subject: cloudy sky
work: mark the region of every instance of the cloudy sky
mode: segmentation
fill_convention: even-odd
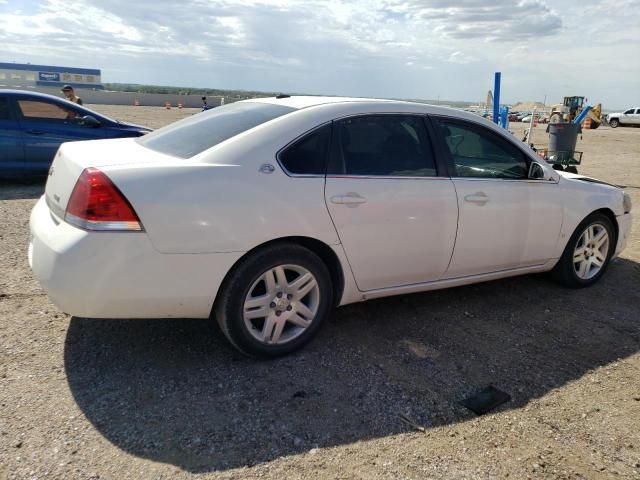
[[[640,105],[640,0],[492,0],[377,0],[291,0],[181,0],[108,0],[0,0],[0,60],[100,68],[104,82],[118,82],[363,96],[481,101],[493,84],[493,71],[503,72],[502,101],[534,100],[556,102],[566,95],[583,95],[609,109]]]

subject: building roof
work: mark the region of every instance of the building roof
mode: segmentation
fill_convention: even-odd
[[[66,73],[90,75],[94,75],[98,76],[102,74],[99,69],[93,69],[70,67],[28,64],[10,63],[6,63],[0,62],[0,69],[28,71],[43,72]]]

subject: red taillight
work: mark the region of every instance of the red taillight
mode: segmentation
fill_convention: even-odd
[[[89,230],[126,231],[141,231],[142,227],[138,217],[132,207],[124,196],[104,173],[96,168],[87,168],[82,173],[77,181],[67,205],[65,216],[65,221],[81,228]]]

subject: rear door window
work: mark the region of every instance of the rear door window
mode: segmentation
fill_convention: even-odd
[[[238,102],[219,107],[200,113],[179,121],[141,137],[137,140],[141,145],[156,151],[182,158],[190,158],[216,145],[241,133],[276,118],[294,111],[292,107],[255,102]]]
[[[433,153],[422,117],[417,115],[379,114],[345,118],[334,123],[330,169],[329,173],[337,175],[380,176],[417,176],[421,177],[437,175]]]

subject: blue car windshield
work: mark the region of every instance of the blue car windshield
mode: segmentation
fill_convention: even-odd
[[[295,108],[258,102],[238,102],[215,108],[176,122],[137,139],[140,144],[155,151],[183,158],[190,158],[222,142],[250,129],[296,110]]]

